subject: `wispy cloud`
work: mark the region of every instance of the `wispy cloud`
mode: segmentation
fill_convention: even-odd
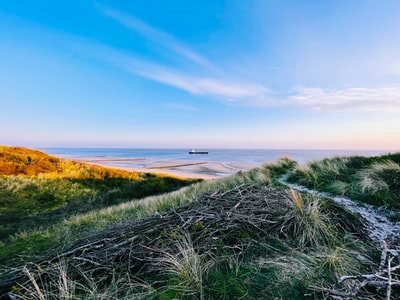
[[[270,89],[260,84],[223,72],[207,58],[193,50],[170,34],[152,26],[135,17],[101,6],[102,13],[142,36],[151,42],[161,47],[164,51],[191,63],[195,67],[188,71],[172,62],[161,65],[144,59],[139,59],[133,55],[125,55],[114,51],[114,55],[108,56],[107,59],[134,74],[187,92],[191,94],[209,96],[229,104],[266,107],[273,106],[285,106],[304,107],[311,110],[332,111],[400,111],[400,87],[388,87],[370,88],[366,87],[338,89],[325,89],[317,87],[301,87],[294,89],[291,96],[279,97]],[[192,71],[197,69],[207,70],[207,75]]]
[[[190,61],[207,68],[215,69],[215,67],[208,59],[192,50],[181,42],[177,40],[171,35],[146,23],[139,19],[135,17],[126,15],[118,11],[102,7],[101,11],[106,15],[112,18],[120,23],[126,27],[140,34],[153,42],[163,46],[169,48],[169,50],[178,54]]]
[[[264,102],[268,99],[269,89],[259,84],[240,79],[232,79],[228,76],[209,60],[186,45],[168,33],[152,26],[135,17],[126,15],[118,11],[103,7],[101,7],[101,11],[106,15],[112,18],[128,28],[138,33],[153,43],[163,47],[164,50],[173,54],[191,63],[195,67],[190,70],[179,69],[178,65],[170,63],[174,66],[163,65],[130,56],[120,57],[118,65],[132,73],[185,91],[195,95],[205,95],[214,97],[229,104],[254,105],[257,103]],[[206,76],[193,73],[192,69],[199,69],[208,70]]]
[[[111,48],[98,46],[93,55],[133,74],[183,90],[191,94],[209,96],[229,104],[248,106],[270,107],[282,106],[303,107],[310,110],[327,111],[371,111],[400,112],[400,87],[393,86],[372,88],[364,87],[339,89],[325,89],[317,87],[297,87],[291,92],[291,96],[278,96],[274,91],[256,83],[223,79],[216,77],[204,77],[187,74],[172,68],[164,67],[154,63],[125,54]]]
[[[214,97],[231,104],[233,103],[240,104],[259,105],[263,101],[265,102],[272,92],[267,88],[261,85],[251,82],[220,78],[211,76],[205,77],[188,74],[173,68],[165,67],[152,62],[119,52],[118,50],[100,45],[89,47],[83,47],[81,42],[78,46],[81,52],[85,52],[94,57],[125,70],[133,74],[183,90],[194,95],[204,95]]]
[[[306,107],[314,110],[329,111],[375,111],[400,112],[400,87],[361,88],[333,89],[326,89],[305,87],[297,88],[295,95],[289,97],[287,103],[291,105],[297,105]]]
[[[143,71],[134,70],[134,72],[139,74],[144,77],[170,85],[196,95],[209,95],[222,97],[235,98],[260,97],[269,91],[265,88],[263,86],[251,83],[246,83],[229,81],[213,78],[192,76],[180,73],[176,71],[160,68],[156,69]]]

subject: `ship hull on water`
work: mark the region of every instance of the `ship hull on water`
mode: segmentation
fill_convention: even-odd
[[[207,154],[210,152],[206,151],[195,151],[191,150],[193,151],[189,151],[189,154]]]

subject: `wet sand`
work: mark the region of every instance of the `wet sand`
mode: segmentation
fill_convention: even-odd
[[[190,160],[166,160],[142,158],[121,158],[101,157],[79,156],[64,156],[63,158],[65,159],[93,164],[108,167],[140,172],[145,172],[170,175],[188,178],[192,178],[211,179],[218,178],[233,174],[241,170],[248,170],[258,166],[256,163],[247,163],[231,162],[227,163],[223,162],[210,162],[198,160],[194,161]]]

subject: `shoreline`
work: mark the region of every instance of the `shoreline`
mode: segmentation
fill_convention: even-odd
[[[181,177],[192,179],[204,179],[206,180],[220,178],[233,174],[240,171],[247,171],[260,165],[255,163],[227,162],[211,162],[199,160],[194,161],[190,160],[159,159],[141,158],[129,158],[107,157],[59,155],[57,157],[68,160],[91,164],[105,167],[145,173],[151,173],[162,174]]]

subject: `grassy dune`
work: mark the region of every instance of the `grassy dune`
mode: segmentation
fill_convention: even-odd
[[[47,155],[42,152],[26,148],[20,147],[14,147],[0,146],[0,175],[6,176],[9,175],[13,176],[20,175],[25,175],[29,176],[41,174],[46,173],[51,173],[55,172],[59,169],[60,159]]]
[[[17,147],[10,147],[0,146],[0,240],[6,239],[16,233],[44,227],[51,225],[75,215],[89,212],[89,211],[148,196],[167,192],[177,189],[196,181],[157,175],[140,173],[101,167],[59,159],[38,151]]]
[[[0,294],[7,291],[19,299],[324,299],[324,294],[310,287],[331,288],[341,276],[369,273],[378,268],[380,252],[366,237],[364,223],[337,204],[327,199],[294,192],[281,185],[278,179],[289,175],[290,180],[314,187],[323,186],[313,179],[307,184],[307,173],[300,173],[309,166],[302,166],[285,157],[275,163],[220,179],[196,183],[176,191],[93,210],[84,214],[71,216],[50,226],[14,235],[0,244],[0,262],[4,267],[0,275]],[[399,178],[395,164],[398,155],[381,158],[354,158],[352,163],[360,167],[357,171],[336,167],[331,168],[338,178],[346,184],[349,175],[362,182],[362,174],[370,175],[369,170],[378,163],[389,166],[391,176],[381,178],[387,185],[387,191],[396,195],[396,183]],[[327,187],[335,181],[325,177]],[[331,166],[332,162],[323,160],[320,164]],[[319,167],[325,175],[324,167]]]
[[[307,187],[337,195],[341,195],[380,207],[388,208],[394,212],[393,219],[400,219],[400,153],[395,153],[373,157],[336,157],[319,161],[312,161],[304,166],[297,166],[294,171],[289,174],[288,181],[298,183]]]

